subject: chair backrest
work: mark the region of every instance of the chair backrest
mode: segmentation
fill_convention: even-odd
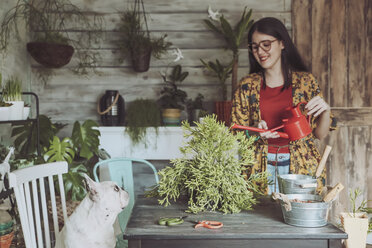
[[[133,162],[142,163],[148,166],[152,169],[154,173],[154,178],[157,185],[159,181],[156,169],[151,163],[147,161],[142,159],[128,158],[113,158],[111,159],[103,160],[97,163],[94,167],[93,172],[95,180],[99,183],[99,179],[97,173],[97,168],[106,164],[108,169],[110,180],[116,182],[119,186],[124,188],[128,193],[130,197],[129,203],[127,207],[119,214],[118,218],[121,231],[124,232],[128,222],[134,205],[135,199],[134,189],[133,170]]]
[[[67,173],[68,169],[68,165],[67,162],[53,162],[55,163],[50,163],[38,165],[14,171],[9,174],[9,186],[14,189],[17,204],[23,233],[25,242],[27,248],[46,247],[52,247],[50,232],[53,230],[49,227],[48,214],[48,209],[47,205],[50,200],[51,203],[52,215],[54,231],[56,235],[59,231],[57,214],[56,193],[54,186],[54,180],[53,176],[56,176],[59,188],[64,221],[66,221],[67,217],[65,198],[62,174]]]

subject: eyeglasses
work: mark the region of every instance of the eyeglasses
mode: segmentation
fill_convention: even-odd
[[[264,40],[258,43],[259,44],[253,43],[248,44],[248,50],[252,53],[257,53],[260,46],[265,52],[268,52],[271,48],[271,44],[276,41],[278,40],[276,39],[274,40]]]

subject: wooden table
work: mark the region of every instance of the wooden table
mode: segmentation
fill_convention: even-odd
[[[315,228],[302,228],[289,225],[284,223],[280,207],[277,203],[273,202],[269,199],[263,199],[262,203],[255,206],[255,210],[251,211],[246,211],[236,214],[226,214],[211,212],[206,212],[198,214],[193,214],[185,213],[186,205],[181,203],[176,203],[166,208],[157,204],[157,200],[153,198],[149,198],[139,197],[136,201],[131,217],[123,238],[128,240],[129,248],[164,247],[175,247],[180,248],[185,247],[196,248],[201,247],[205,248],[212,247],[220,248],[225,247],[231,248],[238,247],[260,248],[281,247],[299,247],[303,248],[312,247],[316,248],[327,247],[341,247],[341,239],[347,239],[347,234],[330,224],[323,227]],[[222,221],[224,225],[222,229],[210,229],[202,228],[194,229],[194,225],[197,220],[211,220]],[[170,217],[187,216],[183,224],[171,227],[158,225],[157,222],[161,217]]]

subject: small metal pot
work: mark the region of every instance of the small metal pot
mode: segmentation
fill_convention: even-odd
[[[280,202],[284,220],[284,222],[290,225],[302,227],[319,227],[327,225],[328,213],[330,202],[323,202],[322,199],[319,195],[303,194],[289,194],[287,196],[289,200],[297,199],[301,201],[315,201],[310,203],[294,202],[291,201],[291,210],[287,211],[284,206],[284,201],[280,198]]]
[[[317,179],[313,178],[312,176],[296,174],[287,174],[283,175],[278,175],[278,178],[279,192],[285,194],[315,194],[315,193],[317,186]]]

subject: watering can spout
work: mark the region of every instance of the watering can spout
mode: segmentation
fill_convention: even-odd
[[[288,139],[292,141],[298,140],[303,138],[310,134],[312,131],[310,124],[310,118],[306,118],[306,116],[301,113],[300,106],[302,104],[306,104],[306,102],[301,102],[295,107],[286,109],[291,112],[291,117],[287,119],[283,119],[283,124],[277,127],[267,130],[254,127],[243,126],[235,124],[230,129],[237,129],[248,130],[258,132],[276,131],[277,130],[283,128],[285,132],[277,132],[280,137]]]
[[[234,123],[231,127],[231,129],[235,129],[248,130],[261,133],[262,132],[274,131],[281,128],[282,126],[277,127],[273,129],[268,130],[266,129],[262,129],[254,127],[245,126],[239,125]],[[288,134],[281,132],[277,132],[281,138],[289,139],[287,138],[289,138]]]

